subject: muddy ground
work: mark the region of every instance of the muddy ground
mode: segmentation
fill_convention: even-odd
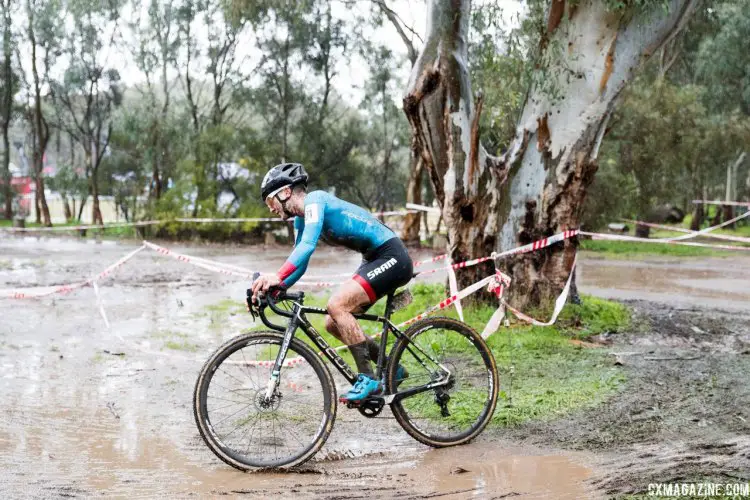
[[[0,300],[0,492],[3,498],[89,497],[94,496],[139,498],[240,496],[354,498],[434,498],[601,498],[645,490],[649,482],[706,479],[750,482],[750,263],[749,257],[698,259],[645,258],[641,261],[614,261],[585,256],[577,280],[582,291],[627,302],[636,312],[636,321],[630,332],[594,338],[629,379],[622,391],[603,405],[552,421],[532,423],[514,428],[489,428],[475,443],[454,449],[432,450],[415,442],[384,412],[374,425],[355,412],[340,408],[332,437],[318,455],[298,473],[242,473],[225,465],[202,443],[191,414],[193,383],[204,359],[220,343],[251,325],[249,316],[227,304],[227,299],[242,300],[246,284],[148,252],[141,253],[101,285],[102,305],[111,326],[106,326],[91,288],[63,297],[30,301]],[[135,247],[131,244],[3,236],[0,240],[0,290],[68,283],[96,273]],[[182,247],[176,250],[260,270],[274,269],[284,261],[286,248],[208,246]],[[315,253],[309,274],[346,272],[356,267],[358,256],[324,248]]]

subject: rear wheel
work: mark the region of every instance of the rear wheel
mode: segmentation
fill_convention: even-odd
[[[201,435],[208,446],[220,459],[236,468],[244,470],[267,467],[289,467],[301,464],[312,457],[324,444],[331,432],[336,414],[336,398],[334,382],[328,369],[312,349],[297,339],[292,339],[285,360],[302,359],[291,366],[282,367],[278,389],[269,402],[264,396],[274,362],[283,342],[283,335],[270,332],[255,332],[234,338],[223,345],[206,362],[199,375],[194,392],[194,416]]]
[[[408,339],[400,339],[394,347],[391,353],[386,382],[389,395],[397,391],[402,392],[438,381],[446,384],[394,401],[391,406],[394,416],[407,433],[422,443],[435,447],[451,446],[467,443],[481,433],[491,419],[496,405],[498,392],[498,376],[494,356],[480,335],[466,324],[449,318],[429,318],[413,324],[404,334]],[[399,364],[405,368],[409,376],[400,380],[397,375]]]

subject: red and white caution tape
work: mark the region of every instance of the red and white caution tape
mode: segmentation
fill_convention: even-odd
[[[0,228],[0,231],[15,232],[33,232],[66,231],[74,231],[92,229],[104,229],[124,227],[139,227],[152,225],[165,224],[170,222],[191,223],[231,223],[254,222],[287,222],[283,219],[279,218],[177,218],[166,220],[155,220],[135,222],[96,224],[69,226],[37,227],[19,228],[8,227],[6,228]],[[415,210],[400,210],[396,211],[373,212],[372,216],[403,216],[409,213],[413,213],[418,212]]]
[[[407,209],[411,209],[419,211],[423,211],[436,213],[440,214],[440,208],[435,207],[431,207],[423,205],[410,203],[406,203],[406,205],[405,205]]]
[[[568,296],[577,261],[577,254],[567,280],[567,281],[561,293],[555,301],[555,305],[551,319],[545,323],[530,317],[508,304],[506,300],[501,298],[501,304],[511,311],[515,316],[522,320],[537,326],[550,326],[556,322],[559,315],[567,301]]]
[[[497,331],[502,321],[506,319],[505,311],[505,307],[502,301],[504,290],[511,284],[511,279],[507,275],[496,269],[495,281],[491,281],[487,291],[494,292],[500,302],[499,306],[488,321],[482,333],[482,338],[485,339]]]
[[[664,244],[710,248],[732,250],[739,250],[750,251],[750,247],[712,244],[708,244],[693,242],[677,241],[673,240],[641,238],[637,237],[611,234],[584,232],[582,230],[581,235],[591,236],[595,240],[610,240],[638,242]]]
[[[715,234],[711,232],[706,232],[702,233],[681,227],[669,226],[662,224],[655,224],[651,222],[643,222],[635,220],[623,219],[624,221],[641,226],[646,226],[661,229],[666,229],[680,233],[686,233],[692,235],[692,237],[699,236],[705,236],[709,238],[714,238],[718,240],[735,241],[742,243],[750,243],[750,238],[744,238],[741,236],[733,236],[726,234]],[[714,226],[712,230],[718,228],[718,226]]]
[[[175,218],[173,221],[185,223],[232,223],[255,222],[291,222],[292,218],[287,220],[280,218]],[[403,216],[407,214],[416,212],[416,210],[401,210],[397,211],[372,212],[371,215],[376,216]]]
[[[448,272],[449,289],[452,296],[458,294],[457,284],[457,280],[454,268],[449,264],[446,268]],[[459,298],[454,304],[458,315],[460,320],[464,321],[462,305]]]
[[[392,211],[372,212],[373,217],[374,216],[404,216],[411,213],[416,213],[419,211],[417,210],[400,210],[396,211]]]
[[[96,280],[95,279],[92,283],[97,301],[98,308],[107,328],[110,329],[110,324],[107,317]]]
[[[176,252],[165,247],[160,246],[144,240],[144,245],[162,255],[171,257],[181,262],[187,263],[204,269],[228,276],[233,276],[251,280],[254,273],[253,271],[211,260],[192,256]],[[332,282],[310,282],[300,281],[295,285],[317,288],[324,288],[336,286],[342,283]]]
[[[692,238],[709,233],[715,230],[734,223],[749,216],[750,216],[750,211],[748,211],[720,224],[687,234],[682,236],[671,238],[666,238],[654,239],[654,241],[679,241]]]
[[[41,227],[19,228],[0,228],[0,231],[17,232],[37,232],[60,231],[71,231],[89,229],[104,229],[122,227],[138,227],[159,224],[163,221],[151,220],[153,221],[146,221],[127,223],[104,224],[100,225],[88,225],[66,226]]]
[[[59,294],[64,295],[83,287],[91,286],[94,282],[105,278],[113,273],[142,250],[147,247],[141,246],[129,253],[119,260],[95,276],[79,283],[72,283],[68,285],[49,287],[44,287],[43,291],[23,291],[15,290],[0,296],[0,299],[36,299],[52,295]]]
[[[413,263],[413,267],[418,267],[422,265],[423,265],[440,261],[445,259],[449,256],[447,254],[443,254],[430,258],[432,259],[426,259],[421,261],[417,261]]]
[[[66,294],[78,289],[91,285],[95,282],[111,275],[115,271],[138,253],[146,248],[144,245],[129,253],[111,265],[95,276],[83,282],[75,283],[66,285],[51,287],[44,287],[42,291],[38,290],[32,291],[21,291],[15,290],[0,296],[0,298],[15,299],[34,299],[57,294]]]
[[[397,325],[396,326],[400,328],[406,326],[424,318],[435,311],[445,309],[452,305],[457,301],[462,299],[484,287],[491,281],[495,279],[495,275],[491,275],[469,286],[457,293],[447,298],[416,316]]]
[[[185,223],[232,223],[255,222],[285,222],[285,220],[280,218],[175,218],[174,221]]]
[[[499,253],[494,253],[489,256],[482,257],[449,265],[453,269],[458,269],[473,266],[490,260],[502,258],[507,256],[535,251],[547,247],[564,240],[571,238],[580,234],[580,230],[567,230],[549,237],[541,239],[523,246],[512,249]],[[444,266],[438,268],[422,271],[418,275],[429,274],[445,270]],[[437,256],[444,259],[447,256]],[[430,261],[422,261],[425,263]]]
[[[253,271],[239,271],[227,268],[215,262],[210,261],[207,259],[198,258],[179,253],[169,249],[144,240],[143,244],[150,249],[155,251],[161,255],[169,256],[181,262],[187,263],[198,267],[224,275],[241,277],[245,279],[252,279],[253,275]]]

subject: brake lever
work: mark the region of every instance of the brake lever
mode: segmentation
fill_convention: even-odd
[[[260,274],[259,272],[255,272],[252,277],[251,288],[246,290],[246,302],[250,313],[252,317],[254,322],[260,314],[259,310],[256,312],[256,305],[253,298],[252,284],[259,278]]]

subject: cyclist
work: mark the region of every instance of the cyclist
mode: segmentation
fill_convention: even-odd
[[[359,401],[382,391],[382,386],[373,373],[371,361],[377,361],[380,345],[365,334],[352,314],[364,311],[380,298],[409,282],[413,273],[413,264],[405,246],[395,233],[366,210],[323,191],[307,192],[308,176],[303,166],[297,163],[282,163],[269,170],[261,184],[262,197],[269,209],[284,220],[294,217],[294,226],[297,234],[294,250],[276,274],[263,274],[252,284],[253,297],[271,287],[288,288],[298,281],[305,271],[320,238],[330,244],[343,246],[363,254],[362,263],[350,280],[346,281],[331,297],[327,304],[326,329],[349,347],[359,372],[358,380],[341,401]]]

